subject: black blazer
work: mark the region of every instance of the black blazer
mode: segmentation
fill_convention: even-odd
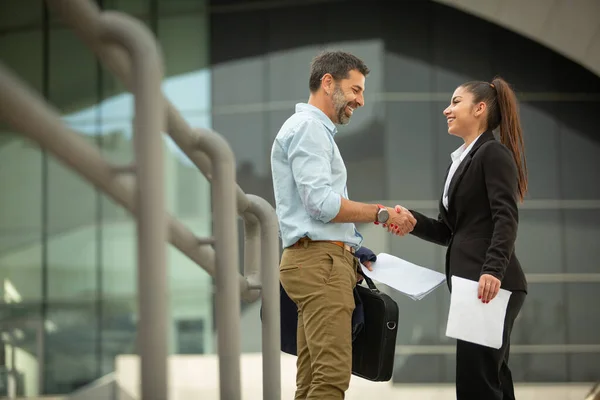
[[[514,249],[518,226],[518,175],[516,165],[510,151],[502,144],[495,140],[491,130],[482,134],[458,167],[449,185],[448,196],[449,208],[447,212],[440,199],[439,207],[440,213],[437,220],[428,217],[416,211],[410,210],[417,221],[411,234],[428,241],[447,247],[445,272],[450,289],[452,275],[472,280],[479,281],[481,274],[490,274],[501,280],[501,288],[511,291],[527,291],[527,282],[520,264],[515,254]]]

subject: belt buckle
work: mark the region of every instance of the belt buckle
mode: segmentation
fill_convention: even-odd
[[[351,253],[352,254],[354,254],[354,248],[349,245],[344,243],[344,249]]]

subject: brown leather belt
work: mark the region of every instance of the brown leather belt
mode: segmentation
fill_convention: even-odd
[[[343,242],[339,241],[312,240],[307,238],[301,238],[295,243],[288,247],[291,248],[296,248],[305,247],[305,242],[307,247],[309,242],[318,243],[330,243],[338,246],[348,251],[352,254],[355,254],[355,249],[349,245]]]

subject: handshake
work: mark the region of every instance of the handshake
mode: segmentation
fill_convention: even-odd
[[[386,207],[381,208],[378,215],[378,220],[383,222],[374,222],[377,224],[381,224],[383,228],[385,228],[391,233],[399,236],[403,236],[411,232],[416,224],[416,220],[410,211],[400,205],[396,205],[394,208]],[[385,218],[386,210],[388,215],[387,219]]]

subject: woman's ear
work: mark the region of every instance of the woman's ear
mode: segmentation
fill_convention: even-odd
[[[485,102],[479,102],[479,103],[475,105],[474,114],[477,117],[479,117],[484,114],[487,108],[487,106]]]

